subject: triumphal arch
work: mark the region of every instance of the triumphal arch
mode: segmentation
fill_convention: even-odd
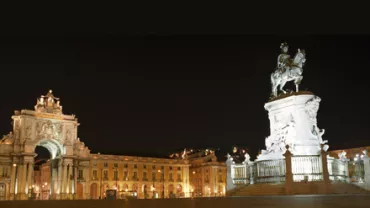
[[[36,155],[35,150],[36,146],[44,146],[50,153],[50,192],[49,194],[51,199],[70,199],[74,198],[77,188],[77,174],[78,169],[85,166],[88,167],[90,150],[79,139],[77,135],[79,123],[75,115],[64,115],[62,109],[60,99],[54,96],[51,90],[46,95],[42,95],[38,100],[33,110],[24,110],[16,111],[12,117],[12,122],[13,130],[2,138],[0,142],[0,200],[13,199],[28,199],[33,181],[34,159]]]

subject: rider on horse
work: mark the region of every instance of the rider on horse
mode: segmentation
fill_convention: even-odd
[[[280,47],[282,52],[278,57],[277,68],[277,72],[280,74],[284,73],[285,71],[290,69],[291,63],[292,61],[289,54],[288,53],[289,45],[288,47],[287,43],[282,43]]]

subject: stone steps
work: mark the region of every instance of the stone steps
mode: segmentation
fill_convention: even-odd
[[[285,193],[285,191],[284,184],[254,184],[242,188],[231,195],[234,196],[251,196],[270,195],[284,195]]]
[[[332,192],[335,194],[369,194],[370,192],[355,185],[346,183],[333,183],[332,186]]]

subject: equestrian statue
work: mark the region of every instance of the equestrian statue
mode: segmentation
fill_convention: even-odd
[[[278,86],[280,91],[282,91],[285,95],[286,91],[283,88],[288,81],[294,81],[296,88],[296,92],[300,91],[299,90],[299,85],[303,78],[302,74],[303,72],[303,66],[306,61],[306,55],[304,50],[299,49],[293,59],[292,59],[288,53],[289,46],[285,43],[282,43],[280,47],[281,49],[281,53],[278,57],[276,70],[271,74],[272,95],[276,97],[278,93]]]

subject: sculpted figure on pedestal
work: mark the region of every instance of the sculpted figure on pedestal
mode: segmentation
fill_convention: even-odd
[[[343,152],[338,153],[338,158],[341,160],[347,161],[346,152],[345,151],[341,151]]]
[[[299,90],[299,85],[303,78],[302,74],[303,72],[303,66],[306,60],[305,57],[305,51],[299,49],[293,59],[291,59],[288,53],[289,46],[285,43],[282,43],[280,47],[281,49],[281,53],[278,57],[277,66],[276,70],[271,75],[272,91],[272,95],[277,97],[277,90],[278,86],[281,86],[279,90],[286,94],[286,92],[283,88],[288,81],[294,81],[296,86],[296,92],[300,91]]]

